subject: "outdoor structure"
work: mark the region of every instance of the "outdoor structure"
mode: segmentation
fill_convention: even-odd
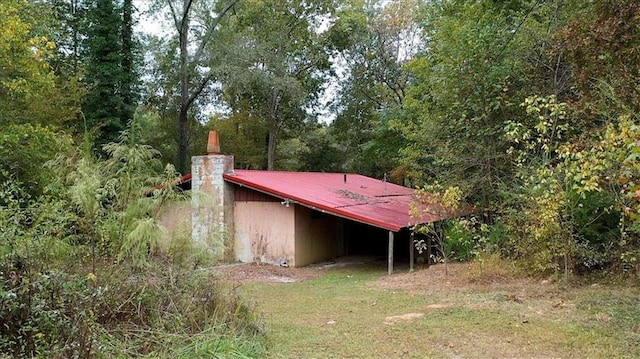
[[[302,266],[332,259],[343,255],[383,253],[387,256],[389,273],[393,271],[394,254],[401,246],[412,258],[413,246],[409,229],[413,224],[435,222],[451,217],[438,205],[419,204],[419,215],[410,216],[410,207],[415,201],[414,190],[388,182],[354,174],[239,170],[233,168],[233,157],[217,153],[219,147],[210,146],[210,155],[192,157],[192,235],[195,241],[204,241],[223,232],[223,246],[213,249],[222,259],[246,262],[268,263],[285,266]]]

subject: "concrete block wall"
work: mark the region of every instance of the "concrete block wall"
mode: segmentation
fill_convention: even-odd
[[[225,183],[223,174],[232,172],[234,167],[234,160],[233,156],[220,155],[192,156],[192,237],[194,241],[207,246],[219,260],[233,260],[233,232],[233,212],[234,198],[232,185]]]

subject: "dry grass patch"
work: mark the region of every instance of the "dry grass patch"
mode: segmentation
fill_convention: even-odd
[[[291,283],[316,278],[326,273],[318,268],[298,268],[280,267],[272,265],[264,265],[252,263],[253,264],[233,264],[214,268],[214,271],[220,275],[222,279],[233,281],[240,283]]]
[[[247,295],[255,301],[258,310],[263,313],[269,337],[270,358],[482,358],[510,358],[587,357],[592,358],[635,357],[640,355],[639,326],[634,318],[640,317],[640,294],[636,287],[582,286],[570,287],[544,280],[527,278],[501,266],[499,275],[483,267],[483,276],[477,274],[477,264],[457,263],[446,265],[436,265],[410,273],[406,272],[387,276],[383,265],[364,265],[325,269],[303,269],[300,273],[312,270],[320,276],[300,275],[304,279],[293,283],[251,282],[242,286]],[[300,269],[288,269],[286,273],[294,278]]]

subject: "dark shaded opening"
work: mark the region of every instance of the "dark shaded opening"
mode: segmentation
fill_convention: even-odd
[[[362,255],[379,257],[384,259],[388,258],[388,250],[389,230],[383,229],[353,221],[345,220],[344,225],[344,251],[345,255]],[[406,229],[394,233],[394,262],[401,261],[408,263],[409,255],[410,230]]]

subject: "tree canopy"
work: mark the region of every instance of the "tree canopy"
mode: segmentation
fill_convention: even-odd
[[[49,194],[54,177],[47,163],[60,157],[74,157],[73,148],[90,148],[89,153],[109,162],[116,154],[107,147],[135,124],[135,143],[156,148],[159,164],[175,163],[179,173],[189,173],[189,156],[205,153],[206,130],[220,130],[223,151],[235,155],[238,167],[254,169],[356,172],[433,192],[435,196],[453,193],[482,212],[481,220],[489,232],[477,232],[479,225],[466,227],[477,241],[477,253],[485,249],[484,233],[500,233],[500,254],[523,262],[535,271],[575,272],[614,268],[619,272],[639,271],[637,254],[640,243],[637,166],[640,6],[633,0],[614,0],[605,2],[456,0],[429,1],[295,0],[153,0],[144,14],[129,0],[6,0],[0,6],[0,118],[2,122],[0,172],[4,180],[18,182],[25,197],[40,197]],[[162,25],[163,32],[143,35],[135,25],[143,15]]]
[[[457,220],[412,228],[414,234],[430,236],[440,248],[430,260],[476,260],[482,265],[488,256],[506,258],[530,274],[565,276],[599,273],[615,278],[640,276],[640,3],[635,0],[582,1],[578,0],[396,0],[149,0],[139,10],[133,0],[0,0],[0,323],[0,354],[18,357],[209,356],[263,357],[259,324],[236,294],[224,296],[209,272],[193,270],[212,261],[207,248],[191,241],[188,234],[167,232],[158,219],[166,205],[187,195],[174,187],[177,176],[190,172],[189,156],[205,154],[206,130],[220,131],[222,152],[233,155],[238,168],[265,170],[355,172],[416,188],[416,200],[439,200],[447,210],[475,209],[474,213]],[[136,24],[144,16],[160,25],[163,31],[144,35]],[[430,243],[418,238],[413,244],[421,251]]]

